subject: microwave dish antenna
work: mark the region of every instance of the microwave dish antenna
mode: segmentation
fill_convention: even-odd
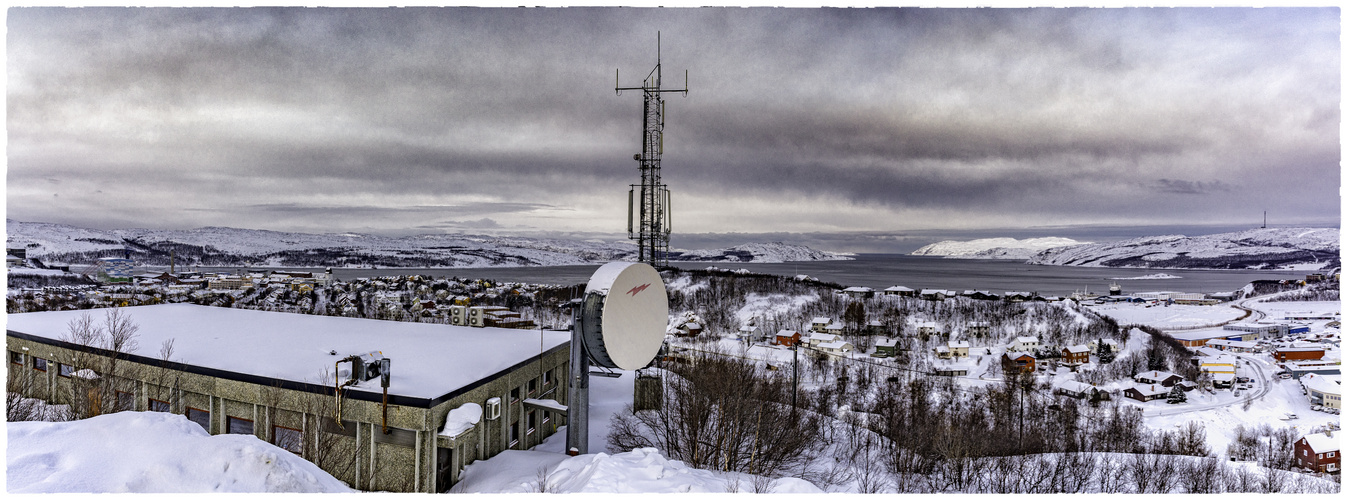
[[[635,262],[611,262],[597,269],[587,284],[585,295],[574,310],[570,351],[570,373],[568,382],[567,437],[566,449],[569,454],[587,454],[588,430],[589,368],[591,364],[609,369],[634,370],[647,366],[655,357],[662,346],[668,322],[668,304],[667,291],[658,272],[648,264]]]

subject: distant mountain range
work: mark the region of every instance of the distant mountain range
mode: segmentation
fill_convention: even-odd
[[[636,259],[637,247],[627,242],[612,242],[448,234],[389,237],[353,233],[313,234],[216,227],[181,230],[125,229],[99,230],[59,224],[6,220],[8,248],[27,248],[27,255],[48,263],[71,264],[90,263],[101,257],[122,256],[126,248],[140,264],[168,265],[171,257],[178,265],[286,267],[372,267],[442,268],[577,265]],[[770,262],[848,260],[850,256],[777,242],[748,244],[717,250],[672,250],[670,261],[743,262]]]
[[[943,256],[953,258],[999,259],[1027,260],[1035,254],[1045,249],[1078,245],[1085,243],[1067,238],[1053,237],[1018,239],[1010,238],[990,238],[967,241],[956,241],[948,240],[924,246],[913,252],[912,255]]]
[[[975,240],[964,242],[944,241],[919,248],[913,255],[937,255],[952,258],[998,258],[1024,260],[1032,264],[1104,267],[1225,269],[1276,268],[1310,270],[1340,267],[1340,231],[1336,228],[1263,228],[1230,233],[1196,236],[1171,235],[1144,237],[1108,243],[1083,243],[1064,238],[1040,238],[1021,240],[1002,238]]]

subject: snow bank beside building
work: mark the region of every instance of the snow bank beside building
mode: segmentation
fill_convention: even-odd
[[[308,492],[353,492],[346,485],[299,456],[249,435],[211,435],[181,415],[152,412],[122,412],[73,422],[7,422],[7,493],[45,493]]]
[[[755,476],[690,468],[680,461],[667,459],[654,449],[646,448],[611,455],[602,453],[568,457],[560,454],[531,451],[507,451],[491,459],[472,463],[464,472],[463,479],[452,491],[456,493],[524,493],[528,492],[587,493],[724,493],[728,491],[753,492]],[[781,478],[763,482],[772,493],[824,493],[809,482],[793,478]]]

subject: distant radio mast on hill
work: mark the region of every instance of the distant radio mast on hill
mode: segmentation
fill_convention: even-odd
[[[642,142],[642,151],[633,157],[639,164],[641,179],[639,200],[636,196],[636,183],[630,186],[628,204],[628,238],[637,240],[639,261],[653,265],[667,265],[671,227],[671,206],[670,191],[661,183],[660,164],[663,148],[664,104],[660,94],[667,92],[680,92],[687,95],[687,73],[685,69],[685,84],[683,89],[661,89],[660,39],[657,31],[657,63],[639,87],[621,87],[620,82],[620,73],[616,73],[615,92],[620,96],[622,90],[639,90],[643,92],[644,104]],[[640,226],[633,226],[634,221]]]

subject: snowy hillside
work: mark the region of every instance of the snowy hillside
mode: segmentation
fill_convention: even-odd
[[[1105,267],[1199,268],[1233,269],[1238,268],[1268,268],[1291,267],[1299,269],[1317,269],[1340,266],[1340,230],[1335,228],[1266,228],[1219,234],[1190,237],[1179,235],[1145,237],[1109,243],[1096,243],[1047,249],[1033,256],[1028,262],[1036,264]]]
[[[962,241],[947,240],[924,246],[913,252],[912,255],[942,256],[950,258],[1009,259],[1024,260],[1045,249],[1080,245],[1085,243],[1067,238],[1053,237],[1018,239],[1010,238],[991,238]]]
[[[56,263],[88,263],[100,257],[119,255],[128,247],[139,262],[167,266],[171,253],[177,263],[211,266],[400,267],[496,267],[572,265],[635,259],[636,248],[625,240],[612,242],[446,234],[391,237],[352,233],[314,234],[213,227],[182,230],[120,229],[103,231],[56,224],[6,220],[8,246],[26,248],[29,256]],[[840,255],[782,243],[744,245],[722,250],[674,251],[672,260],[747,262],[770,262],[848,259]]]
[[[354,492],[343,483],[297,455],[251,436],[226,434],[211,436],[198,425],[177,414],[150,412],[122,412],[72,422],[7,422],[7,493],[121,493]]]

